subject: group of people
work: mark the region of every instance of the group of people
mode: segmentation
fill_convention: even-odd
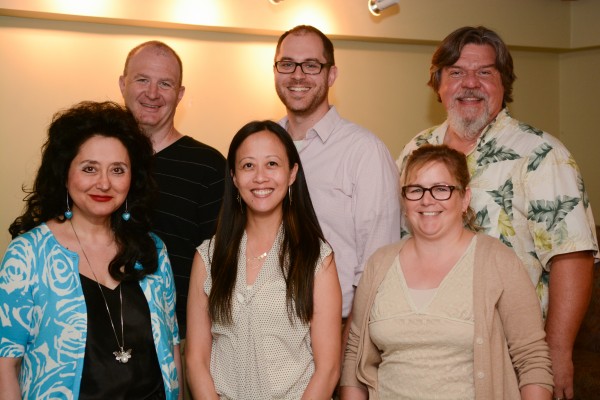
[[[429,83],[449,114],[445,123],[420,133],[405,147],[396,165],[385,145],[369,131],[341,117],[327,98],[338,74],[332,41],[315,27],[300,25],[282,34],[277,44],[273,67],[276,90],[288,113],[281,121],[251,121],[234,134],[226,160],[218,151],[178,132],[173,123],[177,105],[184,95],[182,62],[175,51],[160,41],[145,42],[130,51],[119,83],[125,104],[84,102],[54,115],[42,153],[41,165],[26,198],[25,211],[9,226],[12,239],[0,267],[0,399],[76,398],[83,399],[332,399],[573,399],[573,344],[591,294],[591,276],[598,251],[593,219],[582,178],[571,155],[556,138],[512,118],[507,110],[515,77],[511,55],[498,34],[484,27],[463,27],[446,37],[433,56]]]

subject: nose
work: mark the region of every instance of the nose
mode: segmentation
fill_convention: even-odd
[[[98,174],[98,179],[96,183],[96,186],[99,190],[106,191],[111,187],[111,183],[107,173],[103,173]]]
[[[291,74],[293,78],[298,80],[303,79],[304,79],[305,75],[302,69],[301,65],[296,65],[296,67],[293,73]]]
[[[147,97],[152,99],[156,99],[158,96],[158,85],[154,83],[150,83],[152,84],[149,84],[147,89],[146,92]]]
[[[426,205],[432,204],[436,202],[436,201],[433,197],[431,191],[431,189],[426,189],[423,195],[423,196],[420,201],[421,201],[421,204]]]
[[[479,87],[480,83],[479,79],[476,74],[476,71],[466,71],[465,75],[462,80],[462,86],[471,88],[475,87]]]
[[[262,166],[260,166],[256,168],[256,171],[254,176],[253,181],[257,183],[261,183],[267,181],[268,179],[268,177],[265,170]]]

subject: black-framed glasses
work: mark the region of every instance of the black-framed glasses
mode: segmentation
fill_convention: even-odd
[[[428,191],[434,199],[442,201],[450,199],[454,190],[456,189],[460,189],[460,187],[448,185],[435,185],[428,188],[423,187],[419,185],[407,185],[402,187],[402,194],[404,198],[410,201],[417,201],[423,198],[424,194]]]
[[[323,67],[333,65],[330,63],[321,63],[317,61],[310,61],[300,62],[300,63],[288,60],[284,60],[280,61],[277,61],[273,64],[278,72],[284,74],[290,74],[294,73],[297,67],[300,66],[303,73],[310,75],[316,75],[321,73]]]

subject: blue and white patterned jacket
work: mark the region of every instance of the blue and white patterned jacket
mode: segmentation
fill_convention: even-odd
[[[8,247],[0,267],[0,357],[22,358],[19,380],[23,399],[77,399],[79,395],[87,336],[87,311],[78,271],[79,256],[60,245],[46,224],[42,224],[13,240]],[[179,391],[173,346],[179,344],[179,335],[175,312],[175,292],[172,273],[165,246],[159,238],[152,234],[158,253],[158,270],[153,274],[147,276],[139,282],[149,305],[153,335],[167,399],[176,399]]]

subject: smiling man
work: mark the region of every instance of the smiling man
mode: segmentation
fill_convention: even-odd
[[[507,105],[512,99],[512,86],[515,78],[512,58],[506,45],[496,33],[484,27],[462,27],[446,37],[433,55],[429,82],[447,111],[447,120],[441,125],[423,131],[405,146],[398,160],[401,172],[408,156],[416,148],[426,143],[447,145],[466,154],[470,170],[472,197],[470,204],[477,216],[477,223],[488,234],[498,238],[517,253],[536,287],[546,322],[547,341],[550,346],[555,383],[554,396],[559,399],[573,399],[573,373],[572,352],[574,340],[588,305],[591,293],[593,263],[598,251],[592,212],[580,172],[572,156],[560,141],[548,134],[510,117]],[[402,235],[408,234],[409,228],[404,224]]]
[[[286,108],[287,116],[280,121],[294,140],[299,151],[312,201],[320,224],[326,238],[333,249],[343,296],[342,318],[347,318],[350,314],[354,292],[368,258],[377,248],[399,239],[399,202],[398,173],[387,148],[375,135],[363,128],[340,117],[335,107],[328,103],[328,92],[338,76],[338,69],[335,64],[333,43],[322,32],[312,26],[300,25],[286,32],[278,39],[274,67],[275,85],[277,93]]]
[[[176,109],[186,90],[182,83],[182,63],[176,52],[166,44],[154,40],[141,44],[130,51],[126,60],[123,74],[119,79],[119,84],[126,106],[133,114],[145,133],[151,140],[155,153],[154,173],[159,187],[159,198],[152,217],[153,231],[165,242],[173,271],[177,297],[176,308],[181,338],[185,338],[186,326],[186,304],[192,262],[196,248],[205,239],[212,237],[223,194],[225,170],[225,159],[217,150],[190,137],[181,134],[173,125]],[[185,345],[182,340],[182,352]]]

